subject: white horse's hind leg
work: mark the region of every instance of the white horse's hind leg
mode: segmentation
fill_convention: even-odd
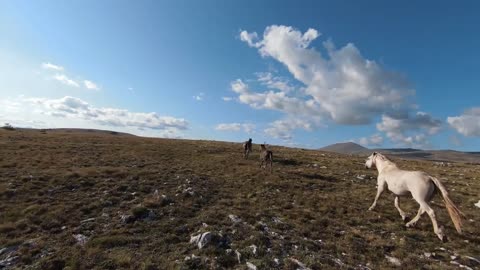
[[[415,226],[418,221],[425,212],[422,207],[419,207],[419,209],[416,216],[410,221],[406,224],[406,227],[411,227]]]
[[[394,202],[395,206],[399,212],[399,213],[401,216],[403,221],[405,221],[407,216],[406,217],[406,213],[399,207],[399,198],[397,195]]]
[[[444,235],[443,231],[438,225],[434,211],[426,202],[419,203],[423,209],[429,216],[432,222],[433,228],[435,233],[440,240],[443,241]]]

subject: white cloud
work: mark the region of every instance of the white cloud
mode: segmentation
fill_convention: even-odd
[[[358,140],[359,143],[364,146],[380,146],[382,145],[384,140],[383,136],[380,135],[382,134],[374,134],[369,137],[363,137]]]
[[[223,100],[227,102],[231,101],[234,99],[231,97],[222,97]]]
[[[385,115],[382,116],[382,121],[376,125],[379,131],[385,132],[388,138],[393,142],[399,144],[411,146],[425,146],[428,144],[427,135],[432,135],[438,133],[441,128],[442,124],[440,120],[432,118],[429,114],[422,112],[418,112],[413,116],[407,115],[406,117],[396,118]]]
[[[79,87],[80,85],[75,81],[69,78],[64,74],[56,74],[52,77],[56,80],[64,84],[75,87]]]
[[[294,88],[294,87],[289,85],[288,81],[285,79],[278,77],[274,76],[272,73],[268,72],[263,72],[265,73],[257,73],[258,80],[261,84],[266,86],[271,89],[276,89],[283,92],[289,92],[295,89]]]
[[[177,118],[169,116],[160,116],[153,112],[149,113],[137,112],[131,112],[127,110],[114,108],[97,108],[78,98],[69,96],[58,99],[34,98],[25,99],[25,101],[38,106],[42,113],[48,115],[60,117],[74,118],[91,121],[105,126],[120,127],[131,127],[139,129],[153,129],[157,130],[178,129],[183,130],[188,128],[188,122],[181,118]]]
[[[42,63],[41,66],[42,68],[52,70],[58,71],[62,71],[65,69],[61,66],[60,66],[47,62],[46,63]]]
[[[289,118],[291,119],[278,120],[270,123],[268,128],[263,131],[269,136],[286,141],[290,141],[293,138],[292,131],[296,129],[302,129],[311,131],[316,126],[308,121],[303,120],[299,119]]]
[[[324,53],[311,45],[321,35],[318,31],[310,28],[304,33],[292,27],[280,25],[271,25],[265,29],[262,38],[255,32],[240,31],[240,39],[253,48],[256,48],[261,56],[272,58],[284,65],[295,79],[304,86],[295,88],[288,80],[276,77],[271,73],[256,73],[258,82],[270,90],[252,91],[243,80],[237,79],[231,83],[231,88],[238,96],[238,101],[257,109],[275,110],[284,113],[287,120],[280,120],[272,123],[267,133],[278,138],[291,139],[293,129],[298,129],[314,129],[320,126],[322,122],[331,121],[336,124],[351,125],[362,125],[369,124],[382,116],[382,122],[377,125],[378,130],[384,132],[389,139],[398,144],[415,145],[424,145],[428,143],[428,136],[437,133],[442,123],[423,112],[411,114],[418,107],[412,100],[416,93],[406,78],[399,73],[387,70],[376,62],[365,58],[353,43],[349,43],[337,49],[331,40],[321,43]],[[381,145],[384,139],[379,133],[369,138],[360,138],[367,145]],[[305,123],[311,124],[306,128]]]
[[[202,101],[205,95],[205,94],[201,92],[202,93],[197,94],[199,95],[194,95],[193,98],[198,101]]]
[[[246,31],[241,31],[240,34],[240,39],[245,42],[251,47],[256,47],[260,46],[260,44],[255,42],[256,41],[253,41],[258,39],[258,35],[256,32],[250,33],[249,33]]]
[[[238,78],[237,80],[231,83],[231,88],[235,93],[239,94],[238,99],[240,103],[246,104],[256,109],[265,109],[281,111],[287,114],[318,119],[318,116],[322,116],[324,112],[320,106],[312,99],[303,99],[292,97],[281,91],[272,91],[272,90],[261,93],[251,91],[248,85]]]
[[[100,90],[100,89],[94,82],[87,80],[82,81],[84,82],[84,86],[88,89],[93,90]]]
[[[373,118],[384,113],[393,114],[404,113],[409,106],[407,98],[414,93],[406,81],[401,75],[385,70],[375,62],[364,58],[352,42],[337,50],[331,41],[323,42],[329,57],[324,57],[318,50],[309,47],[311,42],[321,35],[314,29],[308,29],[303,35],[299,30],[286,26],[273,25],[266,28],[262,40],[254,43],[255,34],[242,31],[240,38],[251,46],[257,48],[263,57],[271,57],[285,65],[292,75],[306,86],[306,95],[314,100],[322,110],[328,113],[328,118],[339,124],[366,124],[371,122]]]
[[[235,131],[233,132],[243,131],[248,134],[254,133],[255,129],[256,126],[254,124],[246,123],[221,123],[216,126],[215,129],[221,131]]]
[[[462,115],[458,116],[448,117],[447,121],[452,128],[453,128],[459,133],[465,136],[476,137],[480,137],[480,107],[476,107],[470,109],[466,111]]]

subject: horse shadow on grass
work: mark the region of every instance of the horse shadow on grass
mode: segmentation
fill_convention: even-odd
[[[302,162],[296,161],[298,160],[290,159],[281,159],[275,160],[274,158],[274,162],[284,166],[298,166],[302,164]]]
[[[338,179],[332,176],[320,175],[322,174],[316,173],[312,173],[296,172],[294,174],[300,177],[309,179],[314,180],[319,180],[329,182],[338,182]]]

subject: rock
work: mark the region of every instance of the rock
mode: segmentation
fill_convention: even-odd
[[[327,169],[327,167],[325,166],[321,166],[320,169]]]
[[[77,240],[78,245],[84,246],[88,240],[88,239],[85,235],[81,234],[76,234],[72,236]]]
[[[236,224],[241,222],[242,221],[238,216],[231,214],[228,216],[230,218],[232,222]]]
[[[400,266],[402,265],[400,260],[397,258],[386,255],[385,254],[385,258],[389,261],[388,262],[394,265],[399,267]]]
[[[475,204],[474,205],[479,208],[480,208],[480,200]]]
[[[360,180],[364,180],[366,176],[367,175],[357,175],[356,178]]]
[[[469,256],[463,256],[468,259],[469,259],[469,260],[474,262],[480,265],[480,260],[476,258]]]
[[[9,266],[13,266],[16,262],[19,257],[17,256],[6,256],[8,257],[0,261],[0,268],[8,267]]]
[[[83,220],[80,222],[81,224],[89,222],[91,222],[95,221],[95,218],[90,218]]]
[[[311,268],[306,267],[305,264],[301,263],[301,262],[294,258],[289,258],[289,260],[295,263],[296,265],[297,263],[298,268],[295,269],[299,270],[308,270]]]
[[[456,261],[450,261],[450,263],[459,267],[459,268],[463,268],[468,270],[472,270],[474,269],[468,266],[464,265],[463,265]]]
[[[252,250],[252,253],[255,255],[257,255],[257,246],[252,244],[253,245],[249,246]]]
[[[239,265],[241,262],[241,253],[237,250],[235,250],[235,254],[236,254]]]
[[[121,218],[121,222],[125,224],[132,223],[136,220],[134,216],[133,215],[129,215],[123,214],[125,215],[121,215],[120,220]]]
[[[199,249],[203,249],[202,248],[210,243],[212,239],[213,234],[210,232],[204,232],[206,233],[199,234],[195,236],[191,236],[190,243],[192,243],[198,246]]]
[[[249,262],[246,262],[247,268],[251,270],[257,270],[257,267],[253,264]]]

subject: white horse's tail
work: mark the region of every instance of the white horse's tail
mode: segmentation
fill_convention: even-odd
[[[456,229],[459,234],[463,233],[462,232],[462,216],[465,216],[464,215],[457,207],[448,196],[448,192],[444,185],[437,178],[433,177],[431,177],[432,182],[433,181],[435,185],[440,191],[449,214]]]

